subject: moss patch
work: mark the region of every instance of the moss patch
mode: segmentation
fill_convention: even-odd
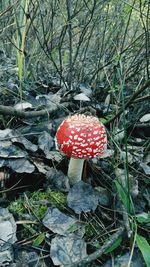
[[[47,210],[47,207],[51,205],[61,210],[63,210],[65,206],[66,202],[66,196],[62,193],[49,190],[45,192],[43,192],[39,191],[31,193],[26,194],[23,196],[22,196],[10,204],[9,207],[8,207],[11,212],[19,218],[17,219],[21,219],[23,218],[25,214],[29,214],[30,216],[34,217],[39,220],[42,220]]]

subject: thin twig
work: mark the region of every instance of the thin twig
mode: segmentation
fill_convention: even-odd
[[[9,11],[14,8],[15,5],[18,4],[19,0],[17,0],[15,3],[9,6],[1,13],[0,12],[0,17],[7,13]]]
[[[121,203],[121,207],[123,219],[123,222],[127,232],[128,238],[130,238],[132,234],[132,231],[130,227],[129,217],[124,205]]]
[[[140,94],[150,86],[150,80],[146,81],[144,85],[140,87],[137,91],[136,90],[125,104],[124,107],[125,109],[131,105],[139,94]],[[106,126],[107,125],[112,122],[117,118],[123,113],[123,109],[120,109],[116,115],[115,115],[106,122]]]
[[[7,115],[16,116],[14,117],[23,118],[31,118],[41,116],[47,116],[56,110],[56,109],[49,108],[49,109],[46,108],[41,110],[35,111],[28,111],[18,110],[10,106],[8,106],[0,105],[0,114]]]
[[[143,102],[149,100],[150,100],[150,95],[147,95],[140,97],[134,100],[134,103]]]

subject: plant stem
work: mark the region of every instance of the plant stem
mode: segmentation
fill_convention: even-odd
[[[82,173],[83,169],[84,159],[82,159],[70,158],[70,160],[68,170],[68,174],[70,185],[74,185],[76,182],[80,181],[82,177]]]

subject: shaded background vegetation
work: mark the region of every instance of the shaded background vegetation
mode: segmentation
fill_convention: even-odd
[[[24,135],[37,145],[35,149],[31,143],[27,144],[23,139],[15,141],[24,150],[28,151],[28,158],[36,167],[35,173],[26,173],[26,165],[22,164],[25,169],[16,175],[17,163],[12,172],[9,164],[2,166],[2,170],[6,168],[6,173],[9,169],[12,180],[8,179],[6,185],[9,189],[16,184],[16,189],[12,198],[18,197],[16,192],[24,192],[28,188],[32,191],[43,187],[43,181],[47,170],[43,173],[40,165],[39,170],[35,161],[41,160],[45,167],[55,165],[66,173],[68,161],[64,158],[54,162],[48,151],[55,153],[54,138],[57,128],[64,116],[73,111],[80,112],[82,106],[93,107],[99,117],[103,117],[107,123],[109,143],[108,147],[112,149],[114,153],[110,159],[98,161],[95,165],[87,163],[87,171],[94,186],[105,186],[111,194],[114,203],[104,210],[109,217],[102,216],[101,211],[97,210],[94,214],[82,216],[84,221],[88,221],[95,226],[94,238],[104,241],[103,232],[107,232],[109,238],[111,230],[117,227],[117,223],[122,224],[121,216],[127,215],[127,223],[133,225],[133,234],[136,240],[138,224],[134,215],[145,212],[147,216],[144,222],[149,223],[149,196],[144,198],[144,194],[150,194],[148,188],[149,182],[148,177],[149,171],[144,173],[140,165],[148,151],[149,119],[142,124],[139,119],[149,111],[149,101],[150,97],[148,89],[150,82],[150,28],[150,0],[131,0],[127,1],[121,0],[43,0],[0,0],[0,114],[0,128],[8,130],[8,128],[17,129],[20,137]],[[28,116],[17,117],[17,112],[12,115],[1,105],[12,106],[24,100],[32,103],[32,111],[25,111]],[[59,110],[55,107],[52,116],[44,118],[31,116],[35,110],[44,108],[46,112],[52,103],[51,99],[54,95],[54,103],[63,109]],[[74,102],[73,96],[81,92],[81,88],[89,98],[89,102]],[[116,190],[122,202],[116,217],[117,205],[115,206]],[[149,240],[149,229],[147,224],[139,232]],[[17,191],[17,180],[26,180],[27,185]],[[141,189],[136,188],[135,203],[130,203],[132,194],[136,186],[137,179]],[[116,115],[119,109],[123,116],[118,116],[111,125],[109,119]],[[131,213],[126,204],[131,204],[135,205],[135,214]],[[123,243],[123,251],[127,250],[131,245],[134,251],[135,242],[129,245],[127,240],[126,247]],[[16,136],[13,132],[12,136],[1,137],[1,143]],[[38,107],[38,101],[41,95],[46,98]],[[130,109],[125,109],[130,105],[125,105],[132,97]],[[130,174],[132,174],[134,187],[130,183]],[[119,176],[123,177],[125,184],[121,184]],[[42,129],[39,124],[45,120],[46,122]],[[99,227],[102,221],[105,225],[104,229]],[[100,104],[106,104],[106,112]],[[116,168],[121,169],[121,173],[117,174]],[[33,127],[39,125],[37,133]],[[40,136],[43,131],[47,131],[45,135]],[[140,94],[134,94],[141,88]],[[64,105],[70,101],[70,105]],[[116,136],[117,132],[122,135]],[[55,94],[60,91],[60,95]],[[140,141],[135,138],[140,137]],[[133,156],[132,161],[129,156]],[[93,230],[91,235],[93,240]],[[32,190],[30,186],[32,182]]]
[[[100,0],[84,1],[59,1],[55,0],[47,1],[33,0],[11,1],[5,0],[0,3],[1,14],[0,15],[0,35],[1,41],[0,45],[1,53],[5,55],[4,60],[14,59],[13,72],[17,75],[22,87],[19,88],[25,88],[24,83],[28,83],[40,78],[48,80],[55,77],[69,89],[73,88],[74,83],[87,82],[94,87],[102,85],[111,89],[111,93],[119,96],[119,79],[126,86],[130,83],[129,94],[134,88],[134,83],[137,85],[149,78],[149,55],[150,51],[149,38],[149,5],[148,0],[118,1],[119,0],[106,1]],[[9,71],[12,67],[8,65],[8,69],[1,66],[1,73]]]

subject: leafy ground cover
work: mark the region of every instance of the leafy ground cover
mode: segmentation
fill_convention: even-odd
[[[12,116],[3,114],[3,120],[1,120],[0,143],[1,148],[0,152],[1,180],[1,210],[8,209],[15,219],[17,242],[15,238],[15,247],[21,251],[14,262],[22,260],[22,253],[29,253],[27,262],[35,262],[40,261],[39,266],[43,266],[52,260],[54,265],[79,266],[75,263],[71,265],[72,260],[81,266],[88,260],[91,267],[95,260],[95,265],[109,266],[109,256],[113,257],[116,263],[123,262],[127,264],[135,258],[135,263],[137,259],[134,255],[140,250],[147,265],[149,261],[149,230],[150,217],[149,212],[149,167],[147,126],[147,115],[141,116],[141,120],[131,129],[131,124],[125,133],[125,128],[115,131],[108,127],[108,150],[105,158],[90,160],[85,166],[83,180],[70,188],[67,175],[68,159],[61,155],[59,151],[56,151],[54,139],[56,130],[63,118],[69,114],[69,109],[63,106],[63,96],[56,97],[61,88],[54,94],[50,90],[46,95],[42,94],[42,101],[46,99],[48,104],[40,103],[40,97],[35,97],[34,101],[20,102],[14,106],[10,103],[16,114]],[[75,112],[91,109],[91,101],[77,101]],[[40,112],[48,110],[50,116],[40,116],[32,117],[37,106]],[[144,266],[143,257],[139,255],[139,266]],[[21,115],[31,113],[31,118],[23,119]],[[52,97],[61,102],[52,102]],[[1,214],[1,219],[5,221],[5,216]],[[93,104],[92,111],[97,112]],[[135,126],[139,131],[135,135]],[[94,103],[94,96],[90,93],[92,98]],[[131,112],[127,110],[126,116]],[[8,123],[7,128],[3,123]],[[116,259],[117,254],[121,256]],[[108,108],[107,103],[104,108]],[[45,263],[40,262],[45,259]],[[81,102],[83,107],[80,109]]]
[[[66,0],[64,4],[57,1],[47,1],[43,4],[39,1],[23,1],[1,3],[1,13],[0,76],[0,180],[1,184],[0,195],[0,266],[6,266],[17,267],[22,266],[101,266],[108,267],[131,266],[135,267],[150,266],[150,210],[150,156],[149,135],[150,129],[149,90],[150,84],[149,75],[148,40],[149,4],[145,1],[124,3],[123,1],[112,1],[104,3],[100,1],[79,2]],[[108,139],[108,149],[104,157],[92,159],[85,162],[82,180],[70,187],[67,175],[69,159],[58,151],[55,144],[55,134],[61,122],[68,116],[76,113],[96,115],[106,128]]]

